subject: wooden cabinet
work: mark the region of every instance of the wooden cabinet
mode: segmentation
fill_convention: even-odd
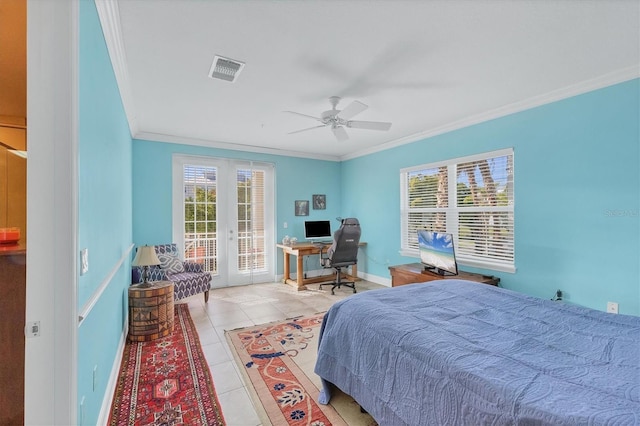
[[[392,287],[415,283],[420,283],[445,279],[458,279],[467,280],[497,286],[500,280],[498,277],[459,271],[459,274],[454,276],[443,276],[424,270],[424,266],[419,263],[390,266],[389,268],[392,280]]]
[[[2,297],[0,297],[0,336],[2,336],[2,343],[0,347],[0,395],[0,425],[18,425],[24,423],[24,378],[25,356],[25,336],[24,332],[25,322],[26,290],[26,250],[24,246],[18,245],[6,245],[0,244],[0,286]]]
[[[174,324],[174,283],[167,281],[159,281],[155,282],[150,282],[151,286],[141,284],[137,284],[130,286],[128,291],[129,297],[129,330],[128,339],[131,341],[150,341],[158,338],[167,336],[173,332]]]

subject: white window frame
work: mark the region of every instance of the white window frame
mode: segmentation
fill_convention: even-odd
[[[493,261],[468,255],[459,254],[458,218],[460,213],[478,211],[496,211],[508,213],[513,217],[515,201],[515,188],[512,186],[513,194],[512,202],[508,206],[492,207],[457,207],[457,165],[480,160],[506,156],[510,156],[514,165],[514,152],[512,148],[489,152],[406,168],[400,169],[400,194],[401,246],[400,255],[419,258],[419,250],[416,246],[417,242],[410,241],[409,228],[409,214],[417,211],[409,207],[408,176],[412,173],[424,170],[437,169],[443,167],[447,167],[448,185],[448,207],[438,208],[437,211],[446,213],[446,232],[453,235],[456,252],[456,259],[458,264],[467,266],[512,273],[516,272],[515,261],[515,218],[514,216],[512,245],[513,261]],[[436,211],[436,209],[430,208],[421,210]]]

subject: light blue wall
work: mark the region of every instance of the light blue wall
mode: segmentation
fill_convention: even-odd
[[[172,241],[172,155],[178,154],[258,161],[275,164],[277,242],[286,235],[295,236],[302,240],[304,234],[303,224],[305,220],[313,220],[334,219],[341,215],[340,163],[334,162],[236,151],[177,144],[161,143],[142,140],[133,140],[133,238],[136,245],[167,243]],[[311,200],[313,194],[326,194],[327,202],[327,210],[314,210],[310,207],[308,216],[294,216],[294,200]],[[277,253],[277,271],[282,272],[282,253]],[[284,222],[288,222],[288,229],[283,229]],[[339,225],[334,220],[332,226]]]
[[[89,248],[90,271],[79,278],[79,309],[107,277],[133,241],[138,245],[171,241],[171,156],[175,153],[270,162],[275,164],[277,240],[286,235],[303,237],[303,221],[353,216],[360,218],[367,246],[358,269],[388,279],[388,265],[416,261],[400,255],[399,168],[509,147],[515,149],[516,227],[516,274],[497,273],[505,287],[547,298],[559,287],[569,301],[603,310],[607,300],[620,302],[620,313],[640,315],[640,225],[639,79],[393,149],[341,163],[136,140],[132,142],[93,0],[80,3],[79,248]],[[78,378],[78,403],[84,399],[84,425],[96,422],[123,328],[127,307],[126,290],[130,281],[130,259],[126,259],[92,312],[79,329]],[[311,211],[309,217],[294,216],[293,201],[317,194],[327,194],[327,211]],[[97,364],[96,390],[91,377]],[[277,272],[282,273],[282,259],[278,256]]]
[[[563,290],[568,301],[604,311],[607,301],[618,301],[621,313],[640,315],[640,227],[639,81],[635,80],[392,149],[339,163],[134,140],[134,241],[138,244],[160,243],[171,239],[171,154],[178,153],[248,159],[271,162],[276,165],[278,241],[286,234],[301,237],[304,218],[293,216],[293,202],[297,199],[310,199],[312,193],[327,193],[327,211],[310,211],[309,220],[353,216],[360,219],[367,246],[361,256],[358,270],[388,280],[388,266],[417,261],[400,255],[399,172],[401,168],[511,147],[515,156],[516,274],[466,268],[464,269],[500,275],[502,286],[549,299],[557,289]],[[282,273],[282,260],[278,258],[278,273]],[[285,221],[291,226],[286,231],[282,226]]]
[[[363,239],[368,242],[366,259],[360,261],[359,268],[377,276],[388,277],[388,266],[417,261],[400,255],[400,199],[399,172],[401,168],[510,147],[514,148],[515,174],[515,247],[517,272],[513,274],[484,271],[500,276],[504,287],[549,299],[557,289],[562,289],[568,301],[605,311],[607,301],[618,301],[620,313],[640,315],[640,149],[640,106],[640,79],[631,81],[382,152],[343,162],[342,214],[358,216],[363,227]]]
[[[82,307],[100,285],[111,273],[125,254],[132,241],[131,137],[103,36],[94,1],[80,1],[79,90],[79,136],[78,159],[79,179],[78,248],[89,248],[89,273],[79,276],[78,309]],[[123,264],[115,273],[108,287],[79,329],[78,338],[78,405],[84,399],[84,414],[78,406],[78,421],[84,418],[83,424],[90,425],[96,424],[120,339],[124,330],[127,305],[125,294],[130,281],[130,260],[127,256]],[[96,388],[93,387],[93,370],[96,365]]]

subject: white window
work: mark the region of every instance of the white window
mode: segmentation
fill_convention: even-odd
[[[418,249],[417,231],[424,229],[453,234],[457,260],[459,264],[509,272],[515,272],[514,233],[514,173],[513,150],[508,149],[408,168],[400,170],[401,194],[401,253],[406,256],[419,256]]]

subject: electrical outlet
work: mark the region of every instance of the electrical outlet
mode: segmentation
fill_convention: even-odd
[[[607,312],[610,313],[618,314],[618,303],[616,302],[609,302],[611,301],[607,302]]]
[[[288,227],[288,223],[286,222],[284,222],[283,227],[285,229],[289,228]]]

